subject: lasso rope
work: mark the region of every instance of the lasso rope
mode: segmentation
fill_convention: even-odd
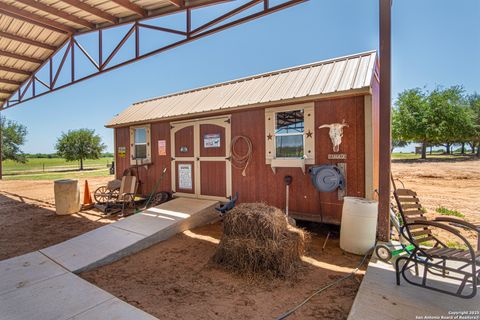
[[[247,137],[243,136],[236,136],[232,138],[230,150],[231,163],[233,167],[242,170],[242,176],[246,176],[246,171],[252,157],[253,148],[251,140]],[[241,155],[237,152],[236,145],[241,139],[246,143],[247,147],[247,151],[245,154]]]

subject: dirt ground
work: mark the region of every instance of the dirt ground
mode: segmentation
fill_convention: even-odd
[[[428,211],[435,212],[435,209],[442,206],[450,209],[457,210],[465,215],[466,220],[471,221],[480,221],[480,214],[479,205],[477,200],[480,193],[480,160],[472,160],[470,161],[446,162],[394,162],[392,165],[392,170],[394,177],[399,179],[404,183],[406,188],[415,190],[418,194],[423,204]]]
[[[301,270],[295,278],[271,281],[247,280],[212,265],[210,261],[222,232],[220,223],[185,232],[141,252],[104,267],[82,274],[84,278],[128,302],[162,319],[262,319],[275,318],[296,305],[320,287],[349,273],[360,262],[360,257],[342,253],[339,248],[338,233],[334,233],[327,243],[326,250],[322,251],[327,229],[314,229]],[[69,216],[56,216],[54,210],[53,181],[0,181],[0,260],[15,256],[52,245],[111,222],[92,210]],[[480,190],[480,160],[454,162],[450,161],[424,162],[413,161],[393,162],[393,175],[405,183],[405,187],[413,189],[417,192],[430,217],[438,216],[434,209],[444,207],[464,213],[466,221],[480,223],[480,216],[477,201]],[[317,296],[294,314],[290,319],[346,319],[363,274],[362,269],[360,274]],[[108,181],[109,177],[88,179],[91,191]]]
[[[475,224],[480,225],[480,211],[478,200],[480,193],[480,160],[468,160],[466,161],[437,161],[433,162],[429,161],[424,162],[412,161],[394,162],[392,165],[392,171],[395,179],[400,179],[404,184],[406,188],[412,189],[417,192],[422,204],[427,210],[427,216],[431,219],[439,215],[435,210],[440,207],[444,207],[451,210],[456,210],[465,215],[465,220]],[[472,233],[466,233],[473,243],[476,243],[476,236]]]
[[[59,216],[55,215],[53,181],[0,181],[0,260],[16,256],[47,247],[66,240],[111,222],[115,220],[101,217],[98,212],[91,210],[67,216]],[[105,184],[111,177],[89,178],[88,180],[91,193],[99,186]],[[83,195],[83,181],[80,181],[81,190]]]
[[[271,319],[279,316],[299,303],[317,289],[351,272],[360,261],[361,257],[343,253],[339,247],[338,233],[329,238],[324,252],[322,248],[326,234],[326,230],[318,230],[313,234],[302,266],[295,278],[283,280],[249,280],[233,274],[213,265],[210,261],[222,233],[221,222],[187,231],[141,252],[104,267],[80,275],[87,280],[129,303],[161,319]],[[346,319],[365,271],[361,270],[355,278],[351,278],[315,297],[288,319]]]

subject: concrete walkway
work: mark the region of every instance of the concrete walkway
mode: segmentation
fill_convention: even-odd
[[[69,272],[37,251],[0,262],[0,320],[49,320],[54,319],[65,320],[69,319],[102,320],[107,319],[130,320],[136,319],[143,320],[152,320],[156,318],[126,303],[75,275]]]
[[[97,229],[48,248],[6,260],[0,261],[0,320],[68,320],[72,319],[83,320],[150,320],[156,318],[124,302],[105,291],[93,285],[74,274],[109,263],[141,250],[158,242],[167,239],[177,233],[215,220],[219,216],[213,209],[217,202],[213,201],[179,198],[109,225]]]
[[[459,316],[458,312],[470,312],[471,319],[478,319],[480,310],[480,293],[475,297],[471,299],[464,299],[456,297],[419,287],[409,284],[402,278],[400,287],[396,285],[396,281],[394,267],[390,264],[385,263],[372,258],[368,266],[365,277],[362,282],[351,309],[348,320],[389,320],[440,319],[468,319],[454,316]],[[434,281],[436,286],[446,289],[451,286],[449,279],[438,277],[428,281]]]
[[[178,233],[212,221],[219,216],[213,208],[219,202],[215,201],[184,198],[178,198],[111,224],[86,233],[56,245],[40,250],[44,254],[71,272],[78,273],[95,268],[102,265],[108,264],[146,248],[160,241],[165,240]]]

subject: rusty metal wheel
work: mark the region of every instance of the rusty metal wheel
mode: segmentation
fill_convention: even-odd
[[[101,186],[94,191],[94,198],[97,203],[105,203],[110,199],[117,199],[119,194],[119,189],[108,190],[106,186]]]

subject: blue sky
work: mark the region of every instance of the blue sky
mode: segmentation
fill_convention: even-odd
[[[287,67],[378,48],[378,0],[311,0],[306,3],[228,30],[157,55],[7,110],[3,114],[8,118],[27,125],[29,133],[23,150],[30,153],[41,152],[53,152],[56,140],[62,131],[81,128],[93,128],[101,135],[109,150],[113,152],[113,130],[104,128],[106,122],[133,102],[178,91]],[[393,49],[392,93],[394,98],[401,90],[414,87],[462,84],[468,92],[480,91],[480,0],[394,0],[392,33]],[[221,13],[219,9],[210,8],[210,14]],[[153,41],[153,33],[150,38],[144,41]]]

